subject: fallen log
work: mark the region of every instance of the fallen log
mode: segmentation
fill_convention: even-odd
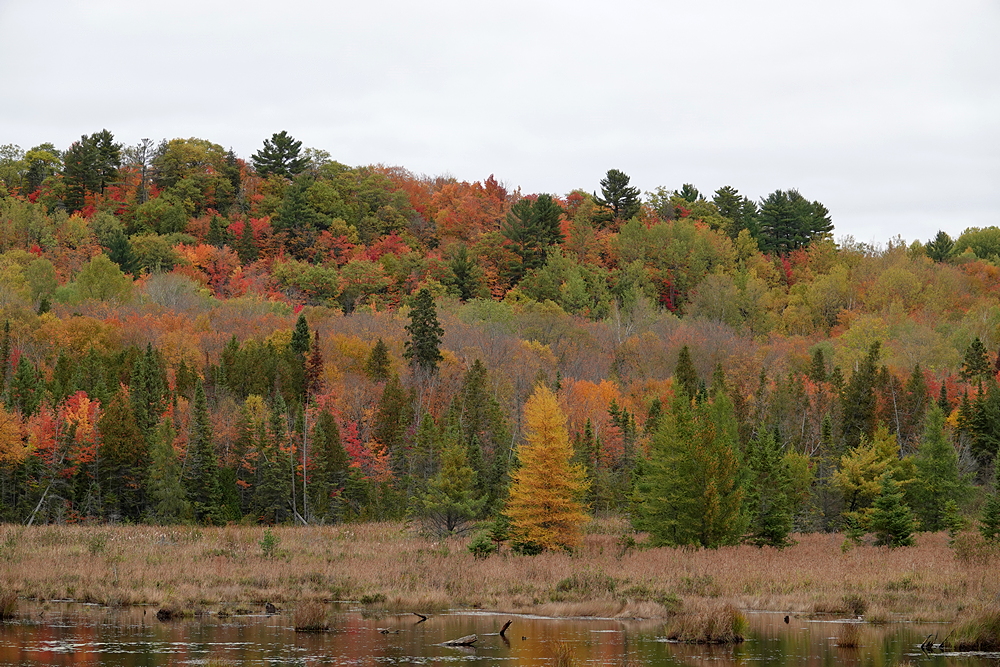
[[[509,627],[512,623],[512,620],[508,620],[503,626],[499,633],[500,637],[506,638],[505,633]]]
[[[410,612],[413,614],[419,617],[421,619],[416,623],[418,624],[424,622],[429,619],[428,618],[428,617],[422,614],[415,612]]]
[[[442,646],[471,646],[476,642],[478,638],[476,634],[466,636],[453,640],[442,642]]]

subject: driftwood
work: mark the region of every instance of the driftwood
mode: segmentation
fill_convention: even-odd
[[[410,612],[413,614],[419,617],[421,619],[415,624],[418,624],[424,622],[429,619],[428,618],[428,617],[422,614],[415,612]]]
[[[476,642],[478,638],[476,634],[466,636],[453,640],[442,642],[442,646],[472,646]]]
[[[512,620],[508,620],[502,627],[499,633],[500,637],[506,638],[505,633],[509,627],[512,623]]]

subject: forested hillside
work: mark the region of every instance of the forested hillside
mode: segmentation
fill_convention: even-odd
[[[553,392],[589,486],[584,499],[592,512],[627,512],[660,543],[726,544],[740,539],[778,545],[793,530],[876,530],[886,480],[893,480],[923,530],[941,530],[977,513],[989,493],[1000,435],[1000,303],[1000,228],[975,229],[907,244],[897,237],[876,248],[846,238],[834,243],[831,212],[794,190],[779,190],[755,203],[728,185],[705,195],[689,184],[642,193],[614,168],[567,194],[524,194],[490,176],[479,183],[418,176],[396,166],[347,166],[281,131],[247,161],[211,141],[193,138],[121,146],[106,129],[67,146],[0,147],[0,518],[8,521],[323,522],[412,516],[441,531],[461,530],[474,519],[491,519],[503,507],[522,434],[523,406],[540,382]]]

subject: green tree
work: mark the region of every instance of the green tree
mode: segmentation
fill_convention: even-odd
[[[81,299],[92,299],[100,301],[127,301],[131,294],[132,288],[132,282],[108,256],[103,254],[98,254],[89,261],[78,273],[76,280],[77,293]]]
[[[615,221],[628,220],[637,215],[641,208],[640,189],[629,185],[630,177],[625,173],[611,168],[600,182],[601,190],[603,197],[598,197],[594,194],[595,201],[602,206],[610,209],[609,219]]]
[[[292,178],[307,169],[309,165],[309,161],[307,157],[301,155],[301,142],[288,135],[287,131],[283,130],[264,140],[263,148],[251,156],[251,161],[258,174],[265,177],[273,174],[287,178]]]
[[[485,497],[479,494],[476,473],[468,464],[465,447],[455,433],[446,433],[443,447],[440,454],[441,463],[439,472],[429,480],[426,491],[418,500],[418,513],[425,526],[437,535],[461,534],[473,526],[472,522],[480,513],[486,501]]]
[[[881,479],[880,492],[874,503],[874,508],[871,516],[870,525],[877,538],[876,544],[880,546],[887,546],[891,548],[914,545],[913,533],[915,529],[915,523],[910,509],[904,501],[904,493],[890,473]]]
[[[949,258],[953,253],[955,246],[954,242],[946,232],[939,230],[933,240],[929,241],[924,247],[928,257],[936,262],[943,262]]]
[[[162,420],[152,440],[146,488],[149,508],[149,519],[156,523],[165,524],[176,524],[192,519],[193,515],[182,484],[180,467],[173,444],[176,433],[170,420]]]
[[[27,151],[24,156],[25,170],[23,178],[23,193],[28,194],[36,192],[46,180],[56,175],[62,168],[61,154],[52,143],[43,143]]]
[[[387,345],[380,336],[373,347],[365,363],[364,372],[369,379],[374,382],[383,382],[388,380],[391,375],[391,362]]]
[[[792,528],[791,498],[793,491],[793,481],[788,461],[772,431],[768,429],[749,442],[747,457],[749,480],[747,496],[747,513],[749,520],[748,542],[760,546],[782,547],[788,545],[788,536]]]
[[[677,363],[674,372],[674,384],[677,388],[688,400],[692,400],[697,396],[701,382],[694,367],[688,345],[684,345],[679,352]]]
[[[517,448],[517,456],[520,466],[513,474],[508,500],[504,513],[510,520],[511,540],[525,551],[573,549],[582,539],[581,528],[589,519],[579,498],[587,491],[586,472],[582,466],[571,463],[573,451],[566,428],[566,419],[554,394],[543,384],[538,384],[524,406],[525,430],[525,442]]]
[[[440,351],[440,343],[444,332],[438,321],[433,297],[427,288],[421,288],[414,299],[414,304],[410,312],[410,324],[405,327],[411,339],[404,342],[404,358],[408,359],[412,367],[431,374],[435,373],[439,362],[444,359]]]
[[[991,544],[995,544],[1000,541],[1000,453],[993,460],[993,473],[991,487],[988,492],[980,517],[980,523],[979,530],[984,539]]]
[[[474,298],[488,296],[488,292],[485,288],[483,277],[483,272],[476,261],[470,255],[465,245],[459,245],[447,264],[452,274],[444,282],[457,292],[460,300],[464,302]]]
[[[63,178],[66,190],[65,205],[71,211],[81,211],[88,202],[88,196],[103,193],[106,186],[116,179],[118,170],[121,165],[121,145],[114,142],[113,135],[106,129],[92,135],[83,135],[79,141],[73,143],[64,155]]]
[[[911,495],[914,499],[912,505],[920,524],[921,529],[927,531],[937,531],[946,529],[947,513],[946,508],[949,502],[959,505],[965,501],[971,489],[967,480],[959,472],[958,454],[947,438],[945,432],[945,414],[935,405],[928,413],[923,437],[915,459],[916,475]]]
[[[348,477],[348,458],[342,443],[338,426],[335,418],[328,410],[321,410],[313,427],[311,442],[312,448],[312,463],[309,488],[310,498],[309,506],[314,520],[324,523],[336,522],[342,515],[342,504],[338,498],[346,485]]]
[[[529,271],[540,267],[545,261],[549,246],[562,242],[560,223],[562,210],[549,194],[539,194],[536,199],[524,198],[515,203],[511,208],[501,226],[500,233],[507,241],[507,248],[516,256],[516,260],[507,268],[507,276],[513,284],[517,284]]]
[[[736,427],[732,405],[724,394],[718,393],[710,400],[692,404],[683,395],[676,398],[660,429],[654,434],[648,458],[641,465],[636,485],[633,524],[636,529],[649,532],[655,545],[697,545],[710,548],[737,543],[744,531],[742,468],[738,454]]]
[[[721,216],[730,222],[725,229],[730,238],[736,239],[740,231],[747,229],[755,239],[758,235],[757,222],[757,206],[752,200],[739,194],[737,190],[731,186],[724,186],[715,192],[712,201],[716,206]]]
[[[877,395],[875,391],[879,374],[879,361],[881,354],[881,343],[875,340],[871,345],[867,354],[856,369],[843,393],[842,406],[842,431],[846,447],[855,447],[864,438],[872,437],[876,424]]]
[[[114,503],[114,507],[105,509],[120,519],[136,522],[142,518],[145,508],[146,475],[150,464],[149,447],[146,436],[134,417],[132,405],[127,391],[118,391],[96,424],[101,437],[98,462],[99,478],[107,500]]]
[[[10,382],[6,399],[8,409],[17,409],[25,419],[34,414],[41,402],[45,388],[42,376],[28,359],[27,355],[22,354],[19,359],[16,371]]]
[[[992,374],[992,369],[988,360],[986,348],[978,336],[972,341],[966,351],[960,372],[960,376],[965,380],[980,379]]]
[[[819,202],[809,202],[795,189],[786,191],[776,190],[761,202],[758,216],[759,226],[758,239],[762,252],[784,255],[793,250],[804,247],[817,240],[829,237],[833,228],[828,210]]]
[[[219,467],[215,452],[213,435],[204,387],[200,379],[196,384],[184,471],[183,484],[195,520],[200,523],[209,524],[222,524],[222,496],[219,480]]]

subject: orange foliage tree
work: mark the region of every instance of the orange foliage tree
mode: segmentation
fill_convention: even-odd
[[[518,449],[517,453],[521,466],[513,475],[509,500],[504,512],[511,522],[511,535],[513,543],[529,551],[571,549],[581,541],[581,528],[589,519],[584,506],[579,499],[587,490],[586,472],[582,465],[572,463],[573,450],[569,440],[565,417],[554,394],[544,385],[539,384],[525,405],[526,441]]]

